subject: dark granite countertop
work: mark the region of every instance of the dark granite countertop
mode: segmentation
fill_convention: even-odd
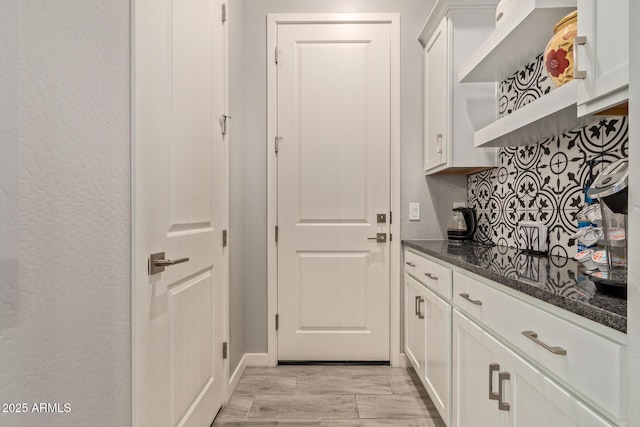
[[[605,294],[596,289],[594,284],[585,276],[582,266],[574,260],[562,257],[540,257],[523,254],[516,249],[500,246],[491,247],[468,242],[461,245],[454,245],[445,240],[403,240],[405,246],[466,270],[493,281],[624,333],[627,331],[627,300]]]

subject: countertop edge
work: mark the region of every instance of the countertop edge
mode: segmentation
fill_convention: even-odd
[[[517,279],[511,278],[461,260],[453,256],[449,256],[433,249],[426,248],[417,242],[438,242],[434,241],[412,239],[402,241],[404,246],[475,274],[486,279],[508,288],[572,313],[622,333],[627,334],[627,318],[621,315],[596,306],[588,306],[577,301],[560,295],[555,294]]]

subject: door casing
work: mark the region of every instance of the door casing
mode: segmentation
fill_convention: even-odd
[[[278,251],[276,242],[275,228],[277,224],[277,157],[275,151],[275,139],[277,135],[277,67],[275,60],[275,51],[277,44],[277,29],[279,25],[322,23],[388,23],[391,27],[391,154],[390,162],[391,167],[391,209],[395,218],[390,226],[390,232],[393,238],[390,244],[390,293],[389,297],[390,307],[390,362],[392,366],[400,366],[400,269],[401,245],[399,219],[400,215],[400,15],[396,13],[382,14],[339,14],[267,14],[267,21],[267,140],[268,145],[267,156],[267,186],[268,210],[267,248],[268,348],[267,361],[269,366],[276,366],[278,361],[276,323],[278,282],[277,261]]]

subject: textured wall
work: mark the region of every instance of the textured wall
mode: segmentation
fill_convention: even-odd
[[[19,223],[18,203],[19,153],[17,114],[17,64],[18,16],[19,4],[18,0],[7,0],[0,3],[0,220],[0,402],[8,402],[10,397],[17,397],[21,395],[20,372],[20,355],[18,339],[18,317],[20,305],[19,296],[18,263],[19,237],[18,231]],[[0,425],[5,425],[6,416],[0,412]]]
[[[229,374],[232,375],[245,352],[244,335],[244,253],[245,199],[244,140],[243,135],[244,103],[244,0],[233,0],[228,3],[228,22],[229,64],[229,92],[230,112],[229,157],[230,169],[229,173],[230,187],[229,249],[230,253],[229,302],[230,306],[229,313]]]
[[[630,133],[631,147],[629,152],[631,168],[629,183],[640,183],[640,150],[637,146],[640,142],[640,2],[630,1],[630,70],[629,74],[630,80]],[[635,379],[640,378],[640,265],[633,262],[629,266],[628,313],[628,378]],[[629,194],[630,207],[629,234],[629,254],[640,254],[640,185],[630,185]],[[636,380],[629,380],[628,384],[627,405],[628,410],[627,425],[631,426],[640,425],[640,382]]]
[[[400,215],[402,238],[442,238],[453,201],[465,201],[466,177],[438,177],[425,179],[423,168],[422,136],[423,132],[422,78],[423,66],[422,50],[417,37],[435,0],[324,0],[320,1],[280,0],[246,0],[245,17],[246,33],[245,70],[246,113],[244,120],[246,200],[245,233],[245,312],[246,351],[251,352],[267,352],[266,318],[267,314],[266,252],[267,200],[266,105],[267,101],[266,82],[266,13],[322,13],[331,12],[352,13],[357,12],[368,13],[401,12],[401,159],[402,203]],[[422,222],[408,222],[408,205],[410,201],[420,202],[422,207]]]
[[[129,96],[129,1],[109,0],[98,2],[62,0],[54,2],[38,1],[19,2],[1,2],[2,53],[9,42],[11,62],[17,61],[17,75],[11,72],[9,86],[19,91],[5,99],[5,85],[3,80],[0,133],[2,137],[2,221],[4,225],[5,206],[17,207],[17,226],[11,225],[9,253],[5,252],[6,229],[2,228],[2,308],[1,321],[3,381],[0,396],[1,402],[28,402],[70,403],[72,412],[65,414],[29,414],[18,417],[0,413],[0,425],[41,426],[125,426],[130,424],[130,190]],[[18,36],[5,37],[5,32],[15,31],[17,22]],[[8,367],[3,363],[6,356],[15,358]],[[6,372],[16,374],[6,384]],[[7,347],[6,337],[14,339]]]

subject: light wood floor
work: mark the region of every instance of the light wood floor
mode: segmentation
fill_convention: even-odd
[[[385,366],[281,366],[274,368],[247,368],[227,406],[218,415],[213,426],[360,426],[445,427],[433,405],[413,371]]]

